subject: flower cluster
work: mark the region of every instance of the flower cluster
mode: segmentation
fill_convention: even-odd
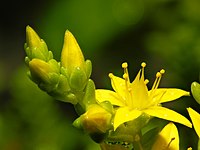
[[[49,51],[46,44],[29,25],[26,29],[26,42],[24,47],[27,55],[25,61],[29,69],[28,74],[31,80],[37,84],[40,89],[48,93],[48,94],[56,99],[73,104],[76,111],[79,116],[73,123],[74,126],[83,130],[96,142],[99,143],[102,150],[126,150],[130,149],[139,150],[147,149],[158,150],[179,150],[179,136],[178,131],[174,123],[179,123],[188,127],[192,128],[192,124],[199,138],[200,138],[200,129],[199,125],[200,119],[200,114],[191,108],[187,108],[189,114],[191,119],[192,123],[187,118],[172,110],[162,106],[162,103],[173,101],[183,96],[190,96],[189,92],[180,89],[172,88],[159,88],[160,81],[166,70],[162,69],[156,73],[155,81],[150,89],[148,87],[149,80],[145,78],[144,73],[146,63],[141,63],[141,68],[132,82],[130,81],[128,69],[128,65],[126,62],[122,63],[123,73],[122,78],[116,76],[112,73],[109,73],[109,76],[113,90],[101,89],[96,89],[93,80],[90,78],[92,70],[92,65],[90,60],[85,60],[81,50],[75,38],[69,30],[65,32],[64,42],[60,62],[53,58],[53,53]],[[152,129],[147,133],[142,133],[143,127],[148,126],[149,121],[154,117],[170,121],[161,131]],[[192,85],[192,93],[197,102],[200,102],[200,86],[196,81]],[[151,135],[151,139],[147,138]]]

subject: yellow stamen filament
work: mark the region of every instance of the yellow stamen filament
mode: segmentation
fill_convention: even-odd
[[[125,61],[123,64],[122,62],[122,67],[124,70],[124,74],[127,74],[127,79],[130,84],[130,81],[128,71],[128,65]]]
[[[124,70],[124,72],[123,77],[125,81],[125,85],[127,93],[126,102],[127,105],[131,105],[131,108],[133,104],[132,103],[131,93],[130,80],[128,72],[128,65],[125,61],[123,64],[122,62],[122,67]]]
[[[158,71],[156,74],[156,78],[153,85],[151,90],[154,90],[158,88],[162,75],[166,72],[165,71],[164,69],[161,69],[159,73]]]
[[[161,80],[162,75],[166,72],[164,71],[166,70],[162,69],[160,71],[156,73],[156,78],[154,82],[150,93],[150,97],[153,98],[154,93],[158,87]],[[154,101],[154,102],[152,101],[153,103],[157,103]]]

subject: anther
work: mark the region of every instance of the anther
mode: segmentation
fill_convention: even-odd
[[[144,62],[142,62],[141,65],[143,68],[146,67],[146,63]]]
[[[157,78],[161,77],[161,73],[159,72],[156,73],[156,78]]]
[[[128,66],[129,65],[125,62],[123,63],[122,64],[122,68],[127,68]]]
[[[164,68],[163,70],[162,68],[160,71],[161,74],[164,74],[165,72]]]

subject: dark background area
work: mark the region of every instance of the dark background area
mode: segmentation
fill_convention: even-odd
[[[63,41],[64,33],[67,28],[74,34],[86,58],[91,60],[93,64],[93,68],[92,79],[95,81],[97,88],[111,88],[109,79],[107,76],[110,71],[117,75],[122,75],[121,63],[125,61],[129,62],[129,70],[132,81],[140,67],[140,63],[144,61],[148,64],[145,71],[145,76],[150,80],[149,87],[150,88],[154,79],[156,72],[163,68],[167,71],[162,80],[160,87],[175,87],[190,91],[190,84],[194,81],[199,81],[200,51],[200,2],[197,0],[154,0],[156,1],[140,0],[87,0],[83,1],[79,0],[40,1],[36,0],[34,1],[7,1],[1,2],[0,9],[0,15],[1,19],[0,28],[0,149],[5,150],[47,150],[82,149],[92,150],[99,148],[86,135],[76,129],[71,125],[76,116],[72,105],[54,100],[45,93],[39,90],[37,86],[29,80],[26,74],[27,69],[24,63],[25,54],[23,47],[25,40],[25,29],[28,24],[45,40],[50,50],[53,51],[55,57],[59,62]],[[185,108],[192,107],[200,113],[200,107],[192,97],[186,98],[182,98],[176,101],[164,105],[179,112],[189,118]],[[181,149],[186,149],[189,145],[196,149],[197,136],[193,130],[177,124],[181,137]]]

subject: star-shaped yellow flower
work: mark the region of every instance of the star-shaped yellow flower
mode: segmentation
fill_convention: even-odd
[[[99,102],[110,101],[112,105],[118,106],[115,113],[114,122],[114,131],[120,125],[126,122],[133,120],[137,118],[144,113],[150,116],[156,117],[167,120],[180,123],[189,127],[192,127],[190,121],[183,116],[174,111],[167,108],[161,106],[160,104],[166,102],[172,101],[181,97],[182,96],[189,96],[189,92],[180,89],[170,88],[158,88],[161,78],[165,71],[162,69],[159,73],[158,71],[156,75],[156,79],[150,91],[147,87],[148,80],[144,78],[144,70],[146,63],[141,64],[142,68],[141,68],[133,82],[130,82],[128,71],[127,66],[128,68],[128,63],[122,63],[122,67],[124,70],[123,78],[115,76],[111,73],[108,75],[111,79],[111,84],[114,90],[114,91],[102,89],[96,89],[96,97]]]

